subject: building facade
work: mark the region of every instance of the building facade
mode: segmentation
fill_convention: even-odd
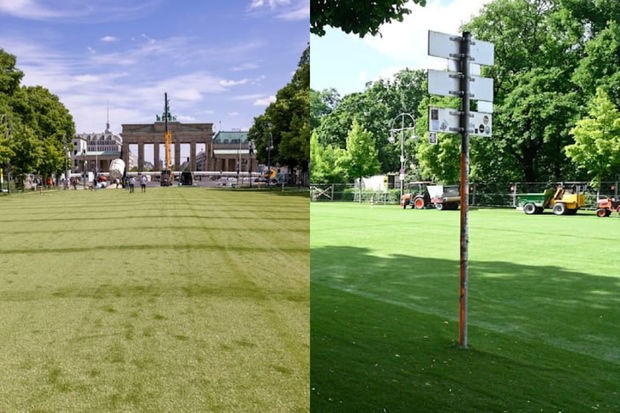
[[[257,165],[253,147],[253,142],[248,141],[248,131],[218,131],[213,140],[213,163],[215,171],[230,172],[248,172],[257,171]]]
[[[111,161],[121,157],[122,141],[121,137],[112,133],[109,129],[109,124],[106,124],[106,130],[102,133],[81,133],[76,135],[73,139],[73,147],[71,153],[72,167],[72,171],[76,173],[81,173],[90,172],[97,173],[108,172]]]

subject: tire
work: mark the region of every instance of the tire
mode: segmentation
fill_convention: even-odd
[[[435,206],[436,209],[439,210],[443,210],[444,208],[444,207],[443,203],[436,203]]]
[[[535,204],[533,203],[527,203],[523,206],[523,210],[526,215],[532,215],[536,213],[537,212],[537,208]]]
[[[602,218],[607,217],[609,216],[608,211],[608,210],[603,208],[599,208],[598,210],[597,208],[596,214],[597,216]]]
[[[423,209],[425,206],[425,202],[423,197],[416,197],[413,202],[413,208],[418,209]]]
[[[566,205],[562,203],[556,203],[553,208],[553,213],[556,215],[564,215],[566,212]]]

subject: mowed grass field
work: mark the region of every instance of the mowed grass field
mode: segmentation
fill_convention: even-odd
[[[148,188],[146,193],[117,190],[43,192],[0,197],[0,412],[301,412],[309,410],[309,198],[265,192],[231,191],[173,187],[169,188]]]
[[[620,412],[620,220],[616,215],[604,220],[584,211],[576,216],[526,215],[519,211],[482,209],[470,211],[469,350],[458,347],[459,211],[403,210],[396,206],[371,206],[348,203],[312,203],[311,208],[311,412]]]

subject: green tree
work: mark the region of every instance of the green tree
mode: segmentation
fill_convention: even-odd
[[[267,155],[271,157],[271,165],[278,163],[300,170],[304,173],[308,171],[310,138],[310,81],[309,76],[310,50],[308,46],[304,51],[291,81],[276,93],[276,101],[267,106],[264,114],[254,119],[254,124],[248,132],[248,138],[255,142],[257,150],[257,156],[260,161],[266,163]],[[270,140],[273,144],[272,149],[268,150]]]
[[[368,83],[364,92],[352,93],[342,98],[331,112],[321,117],[319,126],[315,130],[322,145],[333,145],[340,148],[345,148],[347,135],[355,120],[364,125],[367,130],[372,133],[382,172],[390,172],[397,171],[399,167],[400,145],[393,145],[388,142],[392,120],[401,113],[410,113],[415,118],[421,116],[418,107],[426,93],[426,75],[424,71],[404,69],[396,74],[392,80],[380,80]],[[407,144],[406,154],[412,155],[413,151],[409,140]]]
[[[15,154],[11,147],[11,131],[9,117],[7,112],[0,111],[0,167],[9,164],[11,159],[13,158]]]
[[[9,96],[13,94],[18,88],[22,79],[24,74],[20,70],[15,67],[16,63],[16,59],[14,55],[9,54],[0,48],[0,95],[5,94],[3,95]]]
[[[317,134],[313,133],[311,138],[310,147],[311,171],[311,182],[316,183],[337,183],[344,182],[344,172],[339,164],[339,160],[344,154],[344,150],[340,148],[336,148],[332,145],[323,146],[319,143]]]
[[[566,153],[578,167],[586,170],[591,178],[593,187],[599,188],[603,178],[612,176],[620,171],[620,112],[603,89],[599,88],[590,106],[589,115],[578,122],[571,132],[575,139],[575,143],[570,145],[565,148]]]
[[[38,172],[43,161],[44,152],[40,141],[36,136],[33,130],[29,127],[19,123],[12,131],[12,136],[11,149],[15,156],[11,160],[11,167],[15,176],[21,176],[29,173]]]
[[[352,0],[311,0],[311,32],[320,36],[325,34],[324,26],[337,27],[347,33],[354,33],[362,37],[368,34],[374,35],[378,34],[381,25],[393,20],[402,21],[405,15],[410,14],[411,10],[407,6],[408,0],[375,0],[371,2]],[[426,5],[426,0],[413,0],[413,2],[422,6]]]
[[[333,88],[320,91],[310,90],[311,97],[311,116],[310,125],[313,130],[317,128],[320,124],[321,119],[325,116],[331,113],[338,104],[340,100],[340,97],[336,89]]]
[[[620,22],[609,21],[609,26],[601,31],[585,45],[585,56],[580,62],[573,76],[573,80],[579,85],[583,93],[590,95],[600,87],[604,89],[610,97],[614,97],[614,103],[620,107]]]
[[[15,151],[17,156],[26,156],[25,160],[31,158],[32,164],[25,163],[23,159],[12,163],[21,165],[23,173],[38,171],[46,176],[59,174],[64,170],[66,162],[64,147],[70,143],[75,133],[75,128],[72,116],[67,109],[60,101],[57,96],[49,92],[46,88],[39,86],[19,88],[11,98],[12,111],[19,122],[27,128],[15,136],[16,144],[23,148],[28,148],[31,144],[30,140],[33,135],[39,148],[32,157],[28,156],[22,151]],[[23,138],[24,142],[17,142]],[[37,154],[42,154],[39,159]]]
[[[583,112],[583,98],[571,77],[583,53],[586,26],[562,3],[569,0],[497,0],[486,5],[481,14],[466,25],[466,29],[471,31],[475,38],[492,42],[495,46],[495,65],[485,70],[482,74],[494,78],[494,97],[493,138],[484,140],[478,138],[472,144],[472,165],[476,165],[475,171],[484,181],[494,181],[500,175],[506,178],[529,181],[563,180],[577,177],[562,148],[571,142],[568,132]]]
[[[378,154],[371,133],[364,128],[355,120],[347,137],[346,150],[343,155],[339,160],[338,164],[342,167],[349,179],[359,179],[360,201],[361,203],[361,198],[362,178],[374,175],[380,172],[380,164],[377,158]]]

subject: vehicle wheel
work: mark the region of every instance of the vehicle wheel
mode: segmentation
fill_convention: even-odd
[[[530,215],[535,214],[537,210],[537,208],[535,204],[531,203],[527,203],[523,206],[523,210],[525,214]]]
[[[413,207],[416,209],[423,209],[425,205],[425,203],[423,197],[418,197],[414,199],[414,202]]]
[[[596,214],[599,217],[603,218],[609,216],[608,211],[607,209],[599,208],[601,209],[597,209]]]
[[[444,208],[444,207],[443,203],[436,203],[435,206],[436,209],[439,210],[443,210]]]
[[[566,208],[565,204],[561,203],[558,203],[554,205],[553,209],[553,213],[556,215],[561,215],[565,214],[566,210]]]

